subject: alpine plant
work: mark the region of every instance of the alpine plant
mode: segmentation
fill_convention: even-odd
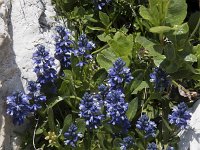
[[[173,124],[179,128],[183,129],[188,128],[189,122],[190,118],[191,120],[191,116],[189,112],[188,110],[187,112],[188,107],[187,106],[184,102],[180,102],[182,103],[178,104],[178,106],[175,106],[172,111],[172,112],[173,113],[168,115],[169,123],[172,124]]]
[[[20,125],[24,123],[24,121],[31,112],[30,97],[24,93],[20,91],[21,92],[15,92],[10,96],[8,96],[6,101],[7,105],[7,114],[11,116],[13,121],[13,124],[16,125]]]
[[[79,108],[80,112],[79,115],[80,117],[85,119],[86,125],[88,128],[92,130],[92,129],[96,129],[101,125],[101,121],[104,117],[104,116],[101,112],[102,102],[99,98],[98,95],[88,94],[90,93],[85,93],[80,103]]]
[[[77,129],[78,129],[76,125],[74,124],[72,124],[69,128],[67,132],[64,133],[64,139],[65,137],[64,144],[74,148],[76,147],[76,144],[79,139],[83,137],[84,136],[80,133],[77,133]]]
[[[38,45],[36,48],[36,52],[33,53],[33,57],[32,58],[34,62],[35,65],[34,70],[35,74],[36,72],[37,78],[37,82],[41,84],[45,84],[51,82],[53,83],[57,77],[57,72],[53,67],[55,66],[54,59],[54,58],[50,56],[49,52],[47,51],[43,45]]]
[[[139,130],[144,131],[145,135],[145,139],[146,138],[150,136],[154,137],[156,136],[155,131],[156,133],[156,126],[157,126],[154,121],[150,121],[149,117],[145,114],[142,114],[140,118],[138,120],[136,124],[136,126]]]
[[[170,82],[167,75],[161,68],[157,67],[155,69],[154,67],[154,72],[150,74],[150,81],[154,83],[154,89],[157,91],[161,91],[159,92],[163,91],[169,87],[170,83]]]
[[[130,83],[133,78],[132,76],[129,68],[125,67],[126,63],[120,58],[118,58],[114,63],[112,68],[109,69],[108,74],[108,83],[111,89],[122,89],[124,83]]]

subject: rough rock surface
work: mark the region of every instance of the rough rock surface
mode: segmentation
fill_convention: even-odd
[[[55,22],[53,18],[55,14],[53,7],[50,0],[0,0],[0,115],[0,150],[6,150],[19,149],[18,140],[16,134],[12,131],[23,131],[23,127],[14,127],[10,118],[6,114],[6,107],[5,103],[6,97],[14,91],[18,90],[25,91],[26,89],[27,80],[35,80],[35,75],[32,70],[33,65],[31,59],[33,51],[33,47],[37,44],[43,43],[47,43],[46,46],[51,46],[50,39],[50,35],[53,34],[49,32],[51,28]]]
[[[183,130],[180,136],[180,140],[181,140],[179,144],[181,150],[188,150],[188,147],[191,150],[200,150],[200,114],[199,116],[200,112],[200,100],[198,100],[193,106],[190,110],[190,111],[192,115],[190,122],[190,128],[184,131]]]

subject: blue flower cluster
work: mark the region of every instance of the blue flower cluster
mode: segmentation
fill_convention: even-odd
[[[133,78],[132,76],[129,68],[125,67],[126,63],[120,58],[118,58],[114,63],[112,68],[109,69],[108,76],[108,84],[109,84],[111,89],[118,89],[123,87],[123,83],[130,83]]]
[[[157,150],[157,145],[153,142],[151,143],[149,143],[146,150]]]
[[[145,114],[142,114],[142,115],[138,120],[136,124],[136,126],[138,129],[143,130],[145,134],[145,138],[149,137],[150,136],[155,137],[156,134],[155,133],[156,126],[157,126],[154,121],[150,121],[149,117]]]
[[[154,72],[150,74],[150,79],[151,77],[150,81],[154,83],[154,89],[157,91],[163,91],[167,88],[169,87],[170,83],[169,79],[168,78],[166,73],[160,68],[156,67],[155,69],[154,67]]]
[[[97,4],[99,10],[103,10],[101,9],[110,2],[112,1],[110,0],[93,0],[95,4]]]
[[[65,68],[70,68],[71,64],[71,54],[74,54],[74,56],[78,57],[79,61],[79,62],[76,66],[82,67],[89,62],[87,61],[90,60],[93,58],[91,54],[90,54],[92,49],[95,48],[95,44],[91,41],[89,41],[85,34],[80,35],[80,36],[77,43],[73,40],[72,40],[73,38],[70,32],[66,28],[61,26],[57,26],[55,29],[57,33],[54,38],[56,43],[55,46],[55,58],[59,60],[62,67]],[[75,48],[75,45],[77,45],[77,48]]]
[[[69,127],[69,128],[67,132],[64,133],[65,141],[64,140],[65,145],[71,146],[71,147],[75,148],[76,146],[77,141],[81,138],[82,138],[83,135],[81,133],[77,133],[77,126],[73,124]]]
[[[133,146],[134,142],[132,137],[130,136],[126,136],[128,137],[123,138],[123,141],[124,142],[120,143],[120,150],[127,150],[131,148]]]
[[[28,94],[31,98],[33,101],[33,103],[31,107],[31,110],[34,112],[42,107],[41,104],[42,103],[46,101],[46,96],[45,96],[40,93],[41,85],[38,83],[34,81],[30,81],[28,82],[28,86],[27,88],[29,92]]]
[[[106,108],[107,117],[111,118],[111,121],[108,123],[111,123],[113,125],[120,125],[122,126],[124,131],[125,131],[130,127],[130,123],[128,119],[127,120],[126,112],[128,109],[128,103],[125,102],[125,95],[120,91],[122,90],[111,90],[107,95],[104,103]]]
[[[37,52],[33,53],[33,58],[32,58],[34,62],[35,65],[34,70],[34,71],[37,75],[37,79],[38,77],[37,81],[38,83],[43,84],[50,82],[54,82],[54,81],[57,77],[57,73],[55,69],[52,67],[55,65],[54,60],[54,58],[50,57],[49,53],[45,48],[43,45],[39,45],[36,47],[36,51]]]
[[[74,55],[78,57],[80,57],[78,58],[83,60],[80,60],[78,64],[75,66],[83,67],[86,63],[87,65],[87,61],[92,59],[93,58],[91,54],[90,54],[92,49],[95,48],[95,44],[91,41],[89,41],[85,34],[83,34],[79,37],[78,41],[77,46],[78,44],[78,48],[75,50],[74,51]]]
[[[30,114],[31,110],[30,100],[31,98],[27,95],[20,91],[21,92],[15,92],[10,96],[7,97],[7,102],[6,100],[7,106],[7,115],[8,113],[11,117],[12,115],[13,123],[13,124],[18,125],[24,124],[23,123],[25,118]]]
[[[95,129],[99,126],[101,125],[101,121],[104,117],[104,115],[102,115],[101,110],[102,101],[99,99],[98,95],[88,94],[90,93],[85,93],[83,97],[79,106],[79,110],[80,110],[79,116],[85,119],[87,127],[90,129],[94,129],[95,127]]]
[[[57,35],[55,35],[55,58],[59,60],[61,64],[61,66],[65,68],[69,68],[71,65],[71,53],[73,52],[74,48],[73,49],[74,43],[72,39],[71,41],[71,33],[65,28],[61,26],[57,26],[55,29],[57,33]]]
[[[175,106],[172,111],[172,115],[171,113],[168,117],[170,124],[173,124],[182,129],[184,129],[188,127],[188,123],[191,118],[191,114],[190,116],[189,111],[187,111],[188,107],[187,106],[184,102],[180,102],[182,103],[178,104],[178,106]]]
[[[125,96],[122,89],[123,87],[123,83],[125,82],[129,83],[133,78],[130,73],[129,69],[125,67],[125,62],[124,62],[120,59],[119,59],[114,63],[114,67],[110,69],[109,79],[108,83],[113,83],[109,86],[107,86],[103,84],[98,87],[100,93],[96,94],[91,94],[85,93],[85,94],[82,99],[81,103],[79,107],[80,111],[80,116],[86,119],[86,124],[90,129],[97,128],[100,124],[101,126],[101,122],[104,117],[100,111],[103,107],[103,103],[105,107],[106,116],[110,119],[109,123],[115,126],[116,125],[122,127],[122,131],[125,133],[130,126],[130,123],[126,115],[126,111],[128,110],[128,103],[125,102]],[[114,87],[116,86],[117,88]]]

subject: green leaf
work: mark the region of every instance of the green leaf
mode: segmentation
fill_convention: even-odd
[[[85,120],[80,118],[77,118],[76,121],[75,120],[78,130],[77,128],[77,132],[82,132],[80,133],[84,134],[86,130],[86,127]]]
[[[136,43],[137,42],[145,48],[145,49],[149,51],[148,55],[153,57],[154,62],[156,66],[159,66],[163,61],[166,57],[165,56],[161,54],[162,48],[159,47],[159,45],[157,45],[154,43],[150,41],[144,37],[139,35],[137,35],[135,39]]]
[[[194,51],[196,58],[197,56],[198,64],[198,68],[200,68],[200,44],[197,45],[193,47],[193,53]]]
[[[167,26],[155,26],[157,27],[153,27],[149,29],[150,32],[155,33],[162,34],[160,33],[170,32],[168,31],[172,30],[172,28]]]
[[[140,69],[138,69],[134,71],[133,74],[134,80],[132,81],[130,91],[132,91],[138,87],[141,83],[143,81],[144,75],[144,70]]]
[[[148,9],[149,8],[147,8],[143,6],[141,6],[139,10],[139,12],[142,17],[147,20],[153,24],[154,24],[154,19],[152,15],[150,13]]]
[[[47,109],[53,108],[55,105],[64,100],[64,98],[59,96],[55,99],[55,100],[48,105]]]
[[[48,124],[51,131],[55,131],[55,125],[54,118],[54,114],[52,108],[49,108],[48,111]]]
[[[197,62],[197,57],[195,55],[191,54],[187,55],[184,59],[185,61],[192,62]]]
[[[106,42],[112,39],[110,36],[111,35],[108,35],[105,33],[102,34],[97,36],[99,39],[100,40],[104,42]]]
[[[97,56],[97,60],[98,64],[102,67],[100,68],[105,68],[107,70],[112,67],[113,63],[118,57],[108,48],[109,49],[106,49],[100,52]]]
[[[178,25],[182,24],[187,14],[187,7],[186,0],[170,0],[169,6],[166,18],[166,24],[169,24],[173,26],[174,25]]]
[[[72,115],[70,114],[65,117],[63,126],[61,134],[65,134],[63,133],[66,132],[70,126],[72,122]]]
[[[106,27],[110,24],[110,20],[108,15],[107,14],[100,11],[99,12],[99,16],[100,20]]]
[[[172,129],[169,125],[167,121],[163,118],[162,117],[163,124],[164,122],[165,128],[166,126],[168,130],[171,131],[172,131]]]
[[[106,30],[100,27],[95,27],[87,26],[88,29],[92,30],[96,31],[94,30],[98,31],[102,31]]]
[[[145,88],[149,88],[149,86],[146,81],[142,81],[140,85],[131,93],[133,94],[137,94],[137,93]]]
[[[105,132],[97,132],[97,136],[100,144],[103,149],[107,149],[106,148],[104,145],[104,140],[106,139],[105,134]]]
[[[93,77],[93,79],[98,86],[100,84],[106,79],[107,75],[107,71],[103,68],[100,69],[96,72],[95,73]]]
[[[176,25],[172,28],[176,31],[173,32],[173,35],[179,35],[188,33],[189,29],[189,27],[187,23],[185,23],[180,25]]]
[[[129,104],[128,109],[126,113],[127,116],[130,121],[133,119],[136,114],[138,107],[138,98],[134,98]]]
[[[35,133],[37,135],[42,134],[43,133],[43,129],[42,128],[38,128]]]
[[[125,61],[128,66],[130,62],[130,61],[129,57],[133,56],[131,54],[133,46],[133,35],[127,35],[119,31],[120,32],[118,32],[114,35],[113,39],[108,41],[108,43],[111,49],[117,56],[122,58]]]

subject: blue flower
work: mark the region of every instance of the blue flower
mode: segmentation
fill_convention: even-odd
[[[157,145],[153,142],[151,143],[149,143],[146,150],[157,150]]]
[[[154,72],[150,74],[150,79],[151,77],[150,81],[154,83],[154,89],[157,91],[164,91],[169,86],[170,82],[168,78],[166,73],[160,68],[156,67],[155,69],[154,67]]]
[[[107,86],[103,84],[101,84],[98,88],[100,94],[103,100],[104,99],[105,99],[106,96],[109,91],[109,90],[108,86]]]
[[[41,103],[45,102],[46,100],[46,96],[45,96],[40,93],[41,85],[38,83],[34,81],[30,81],[28,82],[28,86],[27,88],[29,92],[28,95],[31,99],[32,100],[31,103],[31,111],[34,112],[39,109],[42,108]]]
[[[15,125],[19,125],[23,124],[25,118],[30,114],[31,110],[30,101],[29,103],[30,98],[29,96],[20,91],[21,92],[15,92],[10,96],[7,97],[7,102],[6,100],[7,106],[7,115],[8,113],[11,117],[12,115],[13,122]]]
[[[145,134],[145,138],[149,137],[150,136],[155,137],[156,134],[155,133],[156,125],[154,121],[150,121],[148,116],[146,114],[142,114],[142,115],[138,120],[136,124],[136,127],[141,130],[143,130]]]
[[[103,7],[108,4],[111,0],[93,0],[95,4],[97,4],[99,10],[102,10]]]
[[[40,84],[34,81],[29,81],[28,84],[27,88],[30,94],[31,93],[35,93],[40,92],[41,86]]]
[[[120,144],[120,150],[126,150],[130,149],[133,145],[134,144],[133,139],[131,136],[126,136],[128,137],[123,138],[123,142],[121,143]]]
[[[168,117],[170,124],[173,124],[182,129],[184,129],[188,127],[189,120],[191,119],[191,115],[190,115],[188,110],[187,112],[188,107],[187,106],[184,102],[180,102],[182,103],[178,104],[178,106],[175,106],[172,111],[172,115],[171,113]]]
[[[125,67],[125,62],[120,58],[118,58],[114,63],[112,68],[109,69],[108,74],[108,82],[111,88],[111,89],[115,89],[122,88],[124,83],[130,83],[133,78],[132,76],[129,68]]]
[[[90,60],[93,58],[91,54],[90,54],[93,48],[95,48],[95,44],[91,41],[89,41],[85,34],[83,34],[79,37],[78,41],[77,46],[78,44],[78,48],[75,50],[74,51],[74,55],[78,57],[80,57],[78,58],[82,60],[77,64],[77,66],[82,67],[89,62],[87,61]]]
[[[57,73],[55,69],[52,67],[55,65],[54,60],[54,58],[50,57],[49,53],[45,48],[43,45],[39,45],[36,47],[36,51],[37,52],[33,53],[33,58],[32,58],[34,62],[35,65],[34,70],[34,71],[37,75],[38,79],[37,78],[37,83],[44,84],[50,82],[54,82],[54,81],[57,77],[56,73]]]
[[[72,147],[76,147],[76,144],[79,139],[83,136],[81,133],[77,133],[77,126],[73,124],[69,127],[69,128],[67,132],[64,133],[65,141],[64,140],[65,145],[71,146]]]
[[[41,102],[42,103],[46,101],[46,96],[39,94],[30,94],[30,97],[32,97],[33,103],[31,103],[31,111],[33,112],[37,111],[37,110],[42,108]]]
[[[125,95],[123,94],[121,90],[110,90],[105,99],[105,100],[104,104],[105,102],[107,117],[109,117],[111,119],[109,123],[111,123],[113,125],[118,125],[123,127],[123,131],[125,131],[125,133],[130,126],[130,123],[127,118],[126,113],[126,112],[128,109],[128,103],[126,103],[124,99]]]
[[[59,60],[61,64],[64,68],[69,68],[71,65],[71,54],[73,50],[73,47],[74,43],[71,39],[71,37],[72,37],[70,32],[66,28],[61,26],[58,26],[54,29],[57,31],[57,35],[55,37],[55,43],[56,41],[55,48],[55,58]]]
[[[85,93],[83,97],[79,106],[80,111],[79,116],[85,119],[87,127],[90,129],[94,129],[95,127],[95,129],[99,126],[101,125],[101,121],[103,118],[104,117],[101,112],[102,101],[100,100],[99,99],[98,95],[94,95],[87,93]]]

